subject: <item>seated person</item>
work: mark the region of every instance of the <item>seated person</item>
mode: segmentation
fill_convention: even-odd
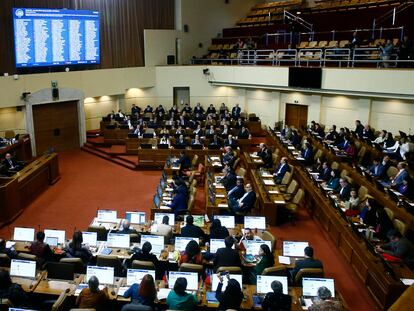
[[[167,204],[168,207],[171,208],[175,215],[176,215],[188,209],[188,206],[187,197],[182,191],[175,193],[171,202],[172,203]]]
[[[39,266],[41,266],[46,262],[52,259],[53,254],[48,244],[44,243],[45,235],[46,234],[42,231],[38,231],[36,235],[36,241],[35,241],[29,246],[30,254],[34,255],[38,258],[37,263],[38,261]]]
[[[382,240],[386,240],[388,232],[389,232],[394,229],[394,227],[393,223],[386,212],[382,206],[378,206],[380,207],[376,209],[376,225],[374,228],[375,232],[375,236]]]
[[[14,307],[23,307],[28,305],[28,297],[25,292],[19,284],[13,283],[10,277],[9,271],[4,269],[0,269],[0,299],[7,299],[11,302]]]
[[[13,159],[10,153],[6,153],[5,159],[3,160],[3,164],[5,168],[8,172],[12,172],[19,171],[23,168],[17,161]]]
[[[231,117],[234,119],[238,119],[240,117],[241,109],[242,108],[240,108],[238,103],[236,103],[236,105],[232,108],[231,113]]]
[[[262,303],[262,311],[291,311],[292,296],[283,294],[283,286],[281,282],[276,280],[271,283],[272,292],[267,293]]]
[[[196,295],[190,294],[186,292],[187,284],[187,280],[182,277],[177,278],[173,288],[168,295],[166,302],[169,309],[174,310],[179,310],[190,311],[195,309],[199,302]]]
[[[360,211],[359,208],[360,201],[358,195],[357,191],[355,189],[351,189],[350,194],[350,198],[344,204],[344,205],[346,209],[346,214],[349,216],[354,215],[358,215]]]
[[[214,117],[216,114],[216,110],[214,106],[212,105],[214,104],[210,104],[210,105],[207,109],[206,113],[209,114],[210,114]]]
[[[204,109],[199,102],[198,102],[194,108],[194,113],[204,114]]]
[[[195,135],[195,138],[191,141],[191,145],[203,145],[203,143],[199,136],[200,135]]]
[[[352,189],[351,185],[349,184],[346,178],[340,178],[339,183],[340,184],[339,191],[339,196],[340,200],[344,201],[348,201],[350,196],[351,189]]]
[[[149,105],[146,105],[148,106],[144,109],[144,113],[152,113],[153,112],[153,108]]]
[[[230,235],[228,229],[224,226],[221,225],[221,223],[220,219],[213,219],[213,220],[210,227],[210,238],[213,239],[224,239]]]
[[[245,194],[243,178],[237,178],[236,181],[236,185],[228,191],[227,195],[228,199],[238,200]]]
[[[160,137],[159,144],[162,145],[168,145],[169,148],[170,146],[170,141],[168,137],[164,134],[164,135]]]
[[[248,139],[250,138],[250,134],[247,128],[243,126],[242,126],[240,130],[237,135],[237,138],[240,139]]]
[[[340,189],[340,183],[339,185],[340,177],[340,171],[336,169],[335,169],[331,171],[331,177],[328,182],[323,184],[326,187],[331,189],[335,191],[339,191]]]
[[[372,198],[368,198],[366,201],[365,205],[362,209],[359,215],[359,216],[367,226],[375,227],[376,223],[376,212],[379,207],[378,203]]]
[[[82,245],[83,241],[82,231],[77,231],[75,232],[74,232],[72,240],[65,249],[67,257],[72,258],[80,258],[82,261],[84,265],[88,264],[92,258],[92,254],[88,247]]]
[[[276,183],[279,184],[281,183],[285,174],[290,170],[287,157],[282,157],[278,166],[275,170],[273,175]]]
[[[238,247],[239,248],[242,250],[245,250],[244,244],[243,244],[245,240],[258,241],[262,241],[262,239],[258,236],[255,235],[253,231],[249,228],[245,228],[244,231],[243,235],[239,242]]]
[[[324,161],[322,164],[322,168],[319,172],[319,179],[320,179],[326,182],[330,180],[331,176],[331,169],[328,164],[328,162]]]
[[[170,244],[169,242],[172,236],[173,232],[172,228],[169,224],[169,217],[168,215],[164,215],[161,224],[155,224],[157,225],[151,227],[151,233],[155,235],[159,235],[164,236],[164,240],[166,244]]]
[[[175,145],[178,146],[188,147],[186,146],[188,145],[186,140],[184,138],[183,134],[180,134],[178,139],[175,141]]]
[[[238,251],[232,248],[236,241],[232,236],[227,236],[224,240],[225,244],[225,248],[219,248],[216,253],[213,263],[214,265],[214,269],[216,270],[220,267],[225,267],[232,266],[241,267],[241,261],[240,256]]]
[[[223,143],[221,138],[220,137],[219,138],[217,134],[213,134],[213,136],[209,141],[209,146],[213,146],[222,147]]]
[[[193,216],[189,215],[186,218],[186,225],[182,228],[181,229],[181,236],[186,237],[202,238],[203,239],[205,238],[205,234],[203,230],[199,227],[195,225],[194,224],[194,220]]]
[[[241,198],[237,200],[231,199],[228,201],[230,209],[235,213],[241,212],[243,213],[247,213],[251,211],[254,207],[254,206],[256,199],[256,194],[253,190],[252,186],[249,182],[245,187],[245,193]]]
[[[204,261],[199,244],[194,240],[191,240],[187,245],[184,252],[182,252],[179,261],[178,265],[180,266],[183,263],[187,263],[198,264],[203,265]]]
[[[332,295],[329,289],[324,286],[323,286],[319,288],[317,292],[318,296],[316,297],[319,299],[314,299],[313,302],[312,306],[310,306],[308,310],[311,311],[321,311],[326,310],[335,311],[339,311],[343,310],[341,303],[338,301],[332,300]]]
[[[223,170],[223,174],[224,174],[220,181],[221,184],[225,187],[226,191],[229,191],[235,187],[237,183],[237,177],[234,173],[232,169],[229,167],[225,167]]]
[[[306,148],[302,149],[301,154],[302,158],[303,158],[306,165],[312,165],[314,160],[313,155],[313,150],[311,144],[308,142],[305,143],[305,147]]]
[[[185,152],[186,151],[181,151],[180,154],[180,156],[176,164],[179,165],[180,165],[180,169],[181,171],[190,169],[191,167],[191,161],[190,159]]]
[[[0,254],[6,254],[11,259],[16,259],[17,257],[17,253],[15,249],[13,247],[9,248],[6,247],[6,240],[4,239],[0,239]]]
[[[373,165],[369,168],[369,172],[371,176],[376,177],[380,179],[382,179],[386,176],[383,176],[386,174],[385,169],[381,162],[380,158],[375,158],[373,161]]]
[[[225,153],[223,154],[222,159],[223,165],[227,165],[231,167],[232,167],[236,159],[235,155],[233,152],[231,147],[229,146],[227,146],[223,149],[225,149]]]
[[[409,199],[412,200],[414,199],[414,193],[413,180],[408,176],[403,179],[402,183],[398,188],[397,186],[397,191]]]
[[[404,162],[399,162],[397,166],[397,167],[399,170],[397,174],[397,175],[392,178],[390,183],[390,187],[396,189],[402,184],[404,179],[408,177],[407,164]]]
[[[231,279],[231,275],[227,274],[228,281],[226,289],[222,293],[223,281],[223,277],[220,273],[218,274],[219,282],[216,291],[216,295],[215,293],[216,298],[219,302],[218,310],[239,310],[244,297],[241,287],[238,281],[234,279]]]
[[[157,299],[157,291],[154,279],[152,275],[146,274],[142,279],[140,284],[135,283],[124,293],[123,298],[131,298],[131,303],[145,305],[154,308],[156,297]]]
[[[257,280],[257,275],[261,275],[266,268],[273,267],[275,263],[274,258],[274,256],[272,252],[267,244],[261,244],[259,250],[259,254],[258,254],[261,258],[252,271],[251,275],[249,276],[250,282],[250,284],[256,284]]]
[[[390,242],[382,245],[377,245],[376,249],[378,252],[396,257],[402,260],[410,269],[414,269],[414,246],[407,238],[402,236],[402,235],[399,231],[394,229],[389,231],[388,236]]]
[[[318,268],[323,269],[323,265],[321,261],[316,259],[314,259],[314,251],[312,247],[308,246],[309,247],[305,247],[304,251],[305,259],[297,261],[296,262],[293,270],[291,270],[291,275],[293,280],[295,279],[296,275],[299,271],[300,270],[306,268]]]
[[[231,134],[229,134],[227,139],[225,139],[224,144],[224,146],[229,146],[234,149],[237,148],[237,140],[235,140]]]
[[[126,219],[125,218],[122,222],[122,230],[119,230],[118,233],[123,234],[138,234],[138,232],[134,229],[132,228],[131,230],[130,225],[130,221]]]
[[[264,163],[264,167],[267,168],[273,168],[273,158],[272,153],[270,149],[267,149],[265,152],[264,156],[262,156],[262,160]]]
[[[256,153],[256,155],[262,158],[265,156],[266,150],[268,150],[267,146],[265,145],[267,144],[261,143],[259,145],[259,149]]]
[[[108,292],[108,288],[106,287],[102,290],[99,289],[99,279],[95,276],[91,276],[88,282],[88,287],[83,289],[82,290],[77,298],[76,303],[77,308],[92,308],[98,311],[102,310],[106,310],[106,305],[109,299]]]
[[[204,136],[204,132],[203,129],[202,129],[200,124],[198,123],[196,128],[193,132],[194,135],[198,135],[200,137]]]
[[[152,247],[151,243],[147,241],[142,245],[142,249],[137,251],[139,252],[135,252],[130,259],[130,261],[131,265],[134,260],[147,261],[154,263],[155,267],[156,267],[158,263],[158,259],[157,256],[151,253]]]

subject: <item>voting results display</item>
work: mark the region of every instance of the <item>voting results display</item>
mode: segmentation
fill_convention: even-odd
[[[17,68],[28,67],[54,66],[59,65],[100,64],[100,16],[98,11],[25,8],[13,8],[14,37],[15,47],[15,59]]]

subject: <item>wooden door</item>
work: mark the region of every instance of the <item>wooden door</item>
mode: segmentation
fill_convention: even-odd
[[[290,125],[288,126],[293,126],[296,128],[306,127],[307,125],[308,106],[302,105],[290,104],[286,104],[285,120],[285,124]]]
[[[77,101],[70,101],[64,102],[36,105],[33,106],[33,118],[36,147],[36,152],[38,156],[53,147],[57,151],[71,150],[79,148],[79,127],[78,120]]]

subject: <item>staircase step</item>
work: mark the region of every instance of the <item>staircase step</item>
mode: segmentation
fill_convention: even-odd
[[[137,165],[124,160],[124,159],[116,157],[113,157],[103,151],[93,147],[91,147],[85,144],[82,148],[80,149],[84,151],[92,154],[106,160],[132,170],[137,170]]]

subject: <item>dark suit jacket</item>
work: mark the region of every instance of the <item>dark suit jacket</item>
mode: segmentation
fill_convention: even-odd
[[[217,250],[215,259],[213,261],[215,269],[222,266],[236,266],[240,267],[241,266],[241,262],[239,252],[234,249],[225,247]]]
[[[293,280],[294,279],[299,270],[306,268],[322,268],[323,270],[323,266],[322,262],[316,259],[312,258],[305,258],[305,259],[297,261],[296,261],[294,269],[291,272]]]
[[[13,159],[11,159],[9,160],[13,163],[11,165],[10,162],[6,159],[4,159],[3,162],[3,164],[7,170],[10,170],[13,164],[13,167],[17,168],[18,167],[18,163]]]
[[[241,112],[241,108],[239,107],[234,107],[232,108],[232,112],[231,114],[233,118],[237,118],[239,117]]]
[[[283,294],[283,293],[278,295],[272,292],[268,293],[267,293],[262,303],[262,310],[265,311],[289,311],[291,310],[292,300],[291,296]]]
[[[240,202],[244,204],[243,205],[242,209],[248,211],[250,211],[254,206],[254,204],[256,200],[256,193],[253,191],[252,191],[248,193],[248,195]]]
[[[340,199],[345,201],[349,200],[350,196],[350,193],[352,188],[349,184],[344,187],[339,189],[339,195]],[[342,194],[341,192],[342,189]]]
[[[178,161],[181,166],[182,171],[183,170],[187,169],[191,167],[191,161],[189,157],[185,155],[183,156],[178,160],[180,161]]]
[[[303,149],[301,152],[302,157],[305,159],[305,163],[308,164],[312,164],[313,162],[313,150],[309,148],[310,149]]]
[[[173,197],[170,207],[176,215],[179,212],[187,209],[187,198],[183,193],[179,192]]]
[[[371,166],[369,170],[374,177],[382,178],[385,172],[385,170],[384,166],[380,163],[376,166],[374,165]],[[377,170],[376,168],[377,167]],[[375,172],[376,171],[378,172]]]
[[[232,198],[236,200],[240,199],[243,195],[244,195],[245,191],[243,186],[236,186],[232,188],[231,188],[229,192],[232,191],[230,194],[229,193],[229,198]],[[235,188],[236,188],[233,192],[232,190]]]
[[[248,139],[249,137],[249,133],[246,129],[246,131],[241,131],[241,129],[238,133],[238,138],[241,139]]]
[[[275,170],[276,178],[278,179],[282,179],[284,177],[285,173],[289,171],[289,165],[287,164],[279,164],[277,168]],[[278,172],[281,167],[283,168],[280,170],[282,171]]]
[[[188,224],[182,228],[181,229],[181,236],[186,237],[200,238],[204,238],[205,234],[203,230],[199,227],[194,225],[195,224],[190,225]]]
[[[230,173],[226,175],[226,176],[221,179],[221,183],[222,183],[226,190],[226,191],[230,191],[232,189],[236,186],[237,178],[237,177],[234,173]]]
[[[230,143],[229,139],[225,139],[224,144],[224,146],[231,146],[233,149],[237,147],[237,141],[234,139],[233,138],[231,142]]]
[[[319,172],[319,178],[325,181],[329,181],[331,178],[331,169],[328,167],[329,168],[323,169]]]

